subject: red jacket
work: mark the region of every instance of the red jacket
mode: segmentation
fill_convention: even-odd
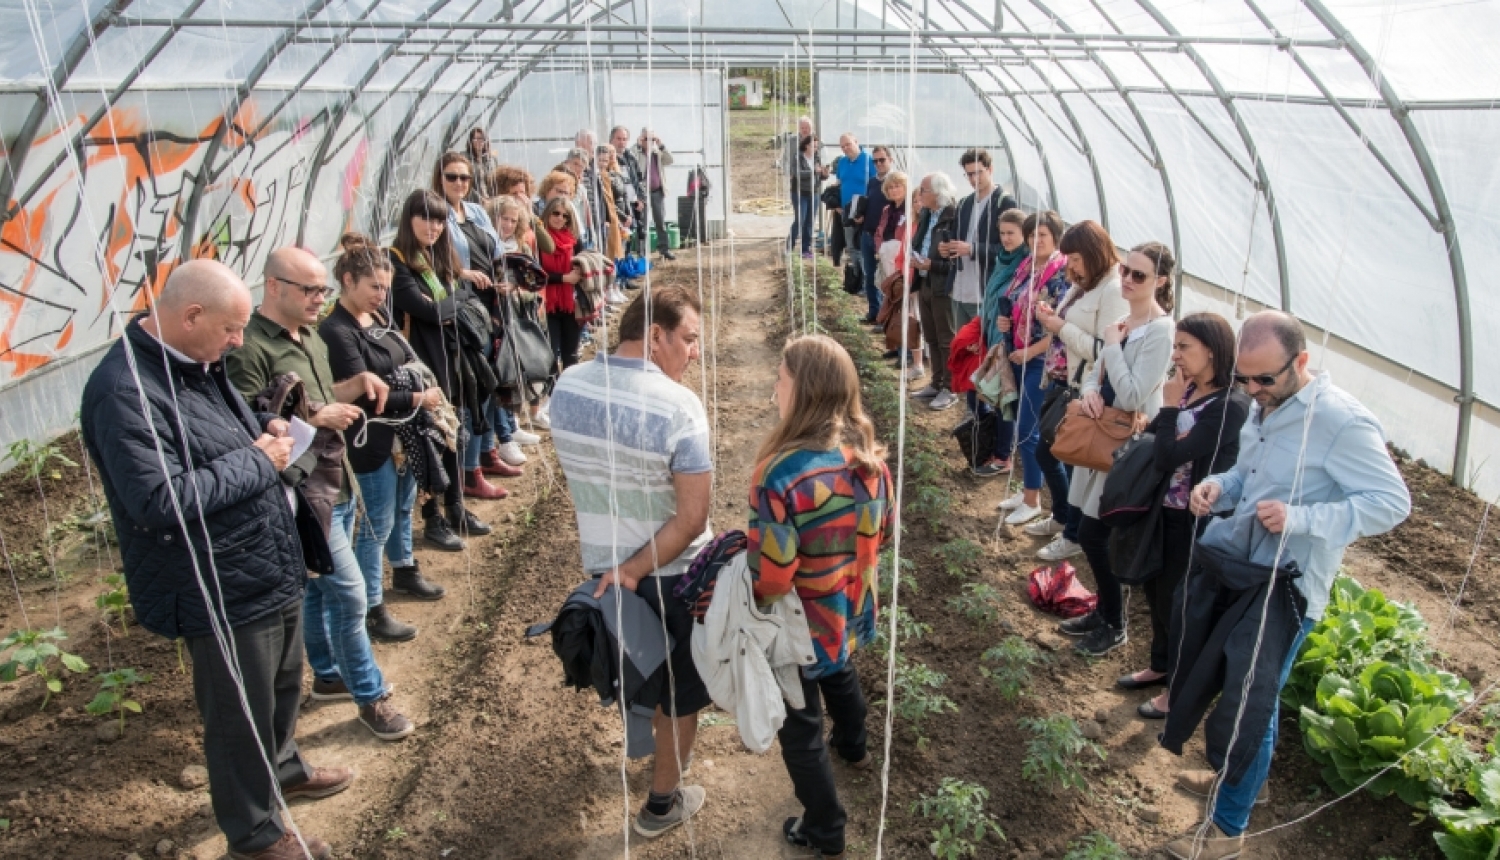
[[[951,389],[954,393],[968,392],[975,388],[969,377],[980,367],[984,357],[982,338],[981,320],[977,317],[964,325],[955,335],[951,343],[948,362],[948,368],[952,376]],[[979,347],[979,351],[972,351],[970,347]]]

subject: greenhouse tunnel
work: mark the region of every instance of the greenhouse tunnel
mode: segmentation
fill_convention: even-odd
[[[675,188],[698,166],[711,178],[709,235],[725,236],[728,211],[726,75],[732,66],[813,72],[808,109],[831,156],[842,131],[896,147],[909,170],[955,169],[959,151],[984,145],[996,153],[996,177],[1027,209],[1056,208],[1066,220],[1098,219],[1122,247],[1153,239],[1169,243],[1182,263],[1180,311],[1215,309],[1234,319],[1265,306],[1289,310],[1314,328],[1315,359],[1380,417],[1393,443],[1486,497],[1500,491],[1500,352],[1475,341],[1500,327],[1500,304],[1484,273],[1500,270],[1500,178],[1489,145],[1500,133],[1499,4],[1360,0],[888,0],[745,0],[738,2],[515,0],[267,0],[255,4],[225,0],[2,0],[9,26],[0,34],[0,136],[6,156],[0,179],[0,443],[53,436],[73,424],[82,384],[104,348],[180,260],[214,255],[254,283],[270,250],[294,242],[328,255],[348,228],[388,235],[405,192],[425,184],[436,156],[483,127],[500,159],[540,171],[585,127],[603,138],[615,124],[658,129],[679,156],[666,179]]]

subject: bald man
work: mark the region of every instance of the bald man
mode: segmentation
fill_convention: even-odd
[[[1279,695],[1303,640],[1323,614],[1346,547],[1356,539],[1389,531],[1410,514],[1410,494],[1391,458],[1378,420],[1352,396],[1334,386],[1328,373],[1311,371],[1304,330],[1298,319],[1275,310],[1250,316],[1240,334],[1234,379],[1256,401],[1241,431],[1239,458],[1230,470],[1206,477],[1191,493],[1190,506],[1195,517],[1214,515],[1197,543],[1194,565],[1182,587],[1182,617],[1172,620],[1174,648],[1182,656],[1173,671],[1163,746],[1179,755],[1212,702],[1219,703],[1203,722],[1209,760],[1217,769],[1181,772],[1176,784],[1187,793],[1210,797],[1209,822],[1165,846],[1168,854],[1182,860],[1226,860],[1240,856],[1253,805],[1266,802],[1265,786],[1277,737]]]
[[[184,638],[192,657],[194,694],[204,725],[204,746],[214,812],[234,858],[280,860],[307,857],[278,814],[268,760],[285,798],[326,796],[346,788],[354,776],[344,768],[311,768],[301,757],[294,738],[302,681],[302,595],[309,571],[329,575],[334,567],[316,518],[300,495],[294,512],[279,476],[289,463],[293,444],[285,420],[253,412],[229,380],[221,358],[240,344],[251,315],[251,294],[237,274],[214,260],[180,264],[167,280],[149,315],[131,320],[90,377],[83,393],[81,431],[90,456],[99,467],[120,548],[132,605],[143,628],[169,639]],[[332,849],[320,839],[303,834],[312,858],[330,858]],[[243,688],[225,661],[225,647],[233,649]]]
[[[326,345],[314,328],[331,293],[326,266],[313,254],[298,248],[281,248],[269,254],[264,271],[264,299],[246,327],[242,345],[224,358],[228,375],[242,395],[254,403],[261,394],[279,389],[286,374],[295,374],[303,386],[308,423],[317,431],[307,451],[280,473],[284,485],[298,489],[311,504],[334,561],[333,572],[308,582],[304,604],[306,653],[314,675],[311,697],[321,701],[353,701],[358,708],[358,719],[381,740],[397,741],[413,733],[413,724],[396,708],[371,646],[366,580],[351,547],[356,509],[342,432],[364,413],[352,402],[363,397],[374,402],[377,414],[382,410],[389,386],[368,371],[335,384]]]

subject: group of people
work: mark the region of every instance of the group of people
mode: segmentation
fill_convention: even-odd
[[[588,131],[539,187],[525,170],[495,162],[481,129],[435,163],[430,184],[405,198],[389,248],[360,233],[345,234],[332,273],[316,255],[297,246],[275,250],[266,259],[259,307],[238,275],[212,259],[183,263],[171,273],[149,313],[131,321],[86,386],[81,422],[91,456],[99,463],[121,544],[131,600],[140,623],[151,631],[188,642],[215,811],[234,857],[293,858],[305,853],[276,813],[277,799],[329,796],[352,784],[352,770],[306,765],[294,740],[305,658],[312,671],[312,700],[354,702],[358,720],[381,740],[400,741],[416,729],[395,702],[371,643],[412,641],[418,630],[394,617],[386,599],[386,564],[391,590],[417,600],[440,601],[446,590],[422,575],[413,515],[421,501],[423,544],[440,551],[463,551],[466,539],[492,531],[464,501],[507,497],[494,478],[517,478],[549,423],[550,391],[608,309],[628,299],[607,270],[629,250],[644,248],[646,223],[655,215],[659,250],[670,259],[662,217],[662,170],[673,158],[653,133],[644,129],[633,149],[623,126],[597,149]],[[528,321],[554,359],[544,378],[503,374],[503,343],[520,335]],[[328,856],[327,844],[307,836],[313,857]],[[590,283],[610,285],[598,298],[582,291]]]
[[[276,811],[280,800],[333,795],[354,781],[352,770],[306,764],[294,739],[305,652],[317,700],[353,699],[361,721],[383,740],[410,735],[369,643],[415,636],[383,606],[383,561],[393,568],[393,588],[424,600],[444,596],[416,564],[412,512],[424,494],[425,542],[445,550],[489,529],[462,501],[503,495],[485,476],[517,474],[537,436],[520,430],[518,417],[550,432],[576,508],[584,571],[594,598],[633,592],[656,618],[665,679],[650,722],[655,751],[649,794],[633,824],[648,839],[677,828],[705,806],[705,790],[684,783],[701,711],[713,701],[693,657],[694,607],[678,596],[728,544],[708,527],[714,481],[710,428],[701,400],[681,379],[701,352],[702,307],[692,291],[664,285],[636,293],[589,363],[578,359],[591,320],[578,297],[578,248],[610,248],[645,230],[641,193],[657,213],[659,171],[671,158],[648,130],[632,152],[625,129],[615,129],[607,156],[585,134],[533,197],[527,173],[489,161],[479,136],[435,165],[432,186],[406,198],[391,248],[349,233],[331,277],[313,253],[286,247],[267,258],[261,306],[229,268],[205,259],[176,267],[147,314],[132,320],[87,383],[81,415],[84,440],[102,475],[138,620],[152,632],[188,641],[215,812],[234,856],[280,860],[305,854]],[[1017,397],[977,475],[1003,475],[1021,458],[1022,490],[1002,503],[1006,523],[1052,541],[1040,552],[1049,562],[1085,554],[1099,595],[1097,610],[1060,626],[1086,655],[1103,656],[1127,641],[1123,591],[1099,503],[1110,473],[1062,462],[1041,438],[1039,420],[1060,399],[1091,420],[1111,409],[1133,414],[1153,436],[1156,571],[1118,571],[1147,591],[1152,630],[1149,666],[1118,679],[1124,689],[1167,688],[1139,707],[1142,718],[1166,720],[1161,743],[1178,752],[1220,696],[1206,727],[1213,770],[1182,773],[1180,787],[1214,798],[1204,825],[1166,847],[1175,858],[1238,857],[1252,806],[1262,794],[1276,738],[1276,699],[1300,642],[1321,615],[1345,546],[1400,523],[1411,504],[1374,416],[1312,367],[1298,320],[1271,310],[1246,319],[1239,335],[1215,313],[1172,318],[1174,258],[1160,242],[1137,245],[1122,258],[1100,224],[1021,210],[992,182],[990,154],[971,149],[959,161],[974,192],[962,198],[941,171],[922,177],[906,213],[907,182],[884,146],[866,154],[848,134],[826,170],[808,148],[809,178],[838,178],[843,238],[863,281],[871,325],[897,333],[892,359],[915,382],[924,348],[933,374],[914,396],[941,411],[969,389],[962,370],[986,356],[1004,358]],[[861,403],[859,374],[845,349],[816,334],[785,344],[772,393],[777,416],[750,477],[742,553],[757,605],[791,599],[809,633],[781,712],[778,740],[802,813],[781,823],[783,838],[815,857],[844,858],[846,821],[829,747],[849,769],[869,770],[865,698],[850,656],[875,637],[878,557],[897,521],[887,456]],[[488,371],[517,314],[545,323],[558,375],[544,384],[501,390]],[[311,857],[331,856],[327,843],[303,833]],[[975,420],[994,407],[968,392]]]
[[[1127,643],[1123,580],[1142,585],[1150,618],[1149,664],[1117,679],[1122,690],[1165,689],[1136,709],[1144,720],[1164,720],[1163,744],[1179,753],[1216,696],[1227,694],[1208,724],[1212,770],[1183,772],[1177,783],[1185,790],[1215,799],[1208,824],[1166,847],[1172,856],[1217,859],[1238,856],[1252,804],[1261,801],[1276,735],[1276,701],[1301,640],[1321,616],[1344,548],[1356,538],[1392,529],[1408,514],[1411,502],[1373,415],[1310,366],[1305,334],[1295,317],[1267,310],[1246,320],[1238,338],[1228,321],[1215,313],[1192,313],[1173,321],[1174,255],[1160,242],[1138,244],[1122,256],[1103,226],[1087,219],[1068,226],[1055,211],[1025,212],[993,182],[991,154],[982,149],[967,150],[958,161],[973,192],[961,198],[944,172],[927,173],[913,189],[888,146],[863,151],[852,133],[840,136],[840,156],[823,167],[810,121],[803,118],[797,159],[788,161],[795,217],[791,243],[802,236],[804,255],[819,199],[826,201],[867,301],[867,323],[885,337],[886,355],[910,382],[928,381],[910,396],[939,412],[967,397],[966,422],[993,421],[993,449],[975,455],[970,471],[981,478],[1012,474],[1019,457],[1021,489],[998,504],[1004,524],[1048,541],[1036,554],[1052,564],[1083,554],[1097,589],[1097,608],[1058,627],[1084,656],[1100,657]],[[1099,507],[1109,472],[1061,461],[1041,432],[1042,418],[1074,399],[1080,420],[1100,419],[1107,408],[1133,415],[1141,432],[1151,434],[1156,517],[1145,549],[1123,553]],[[1256,671],[1247,639],[1228,608],[1257,588],[1279,590],[1272,644],[1255,654],[1265,665],[1239,696],[1240,681]],[[1009,368],[1014,396],[1002,412],[979,396],[973,376],[987,360]],[[1226,720],[1248,719],[1248,731],[1216,733]],[[837,184],[838,204],[819,190],[825,179]],[[1223,747],[1231,734],[1247,739],[1232,750]],[[1116,571],[1117,562],[1151,567]]]

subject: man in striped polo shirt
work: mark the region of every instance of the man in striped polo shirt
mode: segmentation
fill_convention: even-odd
[[[680,381],[689,364],[699,356],[700,304],[695,295],[678,286],[643,290],[627,307],[618,324],[619,344],[615,351],[568,369],[557,381],[551,400],[552,437],[574,501],[585,570],[599,579],[596,598],[616,583],[635,592],[661,616],[674,644],[669,659],[668,693],[652,720],[656,749],[649,800],[635,820],[635,831],[651,839],[686,821],[704,805],[704,788],[681,785],[681,766],[689,762],[697,728],[697,713],[712,701],[691,659],[692,620],[685,605],[671,593],[695,556],[713,537],[707,523],[711,500],[713,462],[706,415],[700,399]]]

